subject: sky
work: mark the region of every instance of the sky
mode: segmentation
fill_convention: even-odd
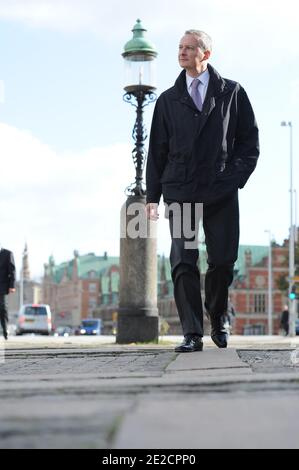
[[[125,2],[92,0],[0,0],[0,244],[14,252],[19,273],[24,245],[28,244],[32,277],[38,279],[43,273],[43,266],[52,254],[57,264],[72,258],[74,249],[83,254],[91,252],[115,256],[119,255],[120,209],[125,200],[125,189],[134,179],[134,169],[131,154],[133,147],[131,136],[135,118],[134,108],[123,101],[124,73],[123,46],[132,36],[132,28],[139,17],[148,31],[146,36],[158,49],[157,68],[157,95],[172,85],[181,70],[177,61],[178,42],[186,29],[202,29],[213,37],[213,52],[210,62],[223,76],[240,82],[247,92],[255,112],[260,131],[261,154],[256,170],[240,194],[241,230],[240,243],[246,244],[268,245],[268,229],[279,244],[288,236],[290,213],[290,129],[280,125],[283,120],[292,122],[293,132],[294,187],[299,191],[298,135],[299,119],[299,62],[298,3],[294,0],[276,1],[238,0],[187,0],[183,2],[176,0],[129,0]],[[158,224],[158,252],[168,256],[170,247],[168,228],[161,205],[161,215]],[[149,133],[154,104],[146,107],[145,122]]]

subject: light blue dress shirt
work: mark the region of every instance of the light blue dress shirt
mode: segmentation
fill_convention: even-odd
[[[192,77],[187,74],[189,73],[186,73],[186,77],[187,87],[189,93],[191,96],[191,85],[194,78],[198,78],[200,81],[198,87],[202,99],[202,103],[204,103],[204,102],[206,95],[209,82],[210,76],[208,69],[205,70],[205,71],[196,77]]]

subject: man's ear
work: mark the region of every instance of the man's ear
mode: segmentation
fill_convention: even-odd
[[[204,52],[204,56],[202,60],[203,61],[207,60],[209,59],[211,55],[211,51],[208,50]]]

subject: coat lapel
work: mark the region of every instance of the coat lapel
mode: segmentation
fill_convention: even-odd
[[[188,106],[192,108],[192,110],[199,112],[195,105],[192,99],[187,90],[186,90],[180,98],[179,101],[183,104]]]
[[[227,83],[213,67],[208,63],[208,67],[210,78],[208,88],[202,111],[198,130],[196,134],[196,139],[199,137],[207,122],[216,105],[217,100],[223,96],[231,90]],[[180,74],[175,83],[176,94],[176,98],[183,104],[189,107],[193,110],[199,112],[195,105],[191,97],[188,92],[186,84],[186,73],[184,69]]]
[[[209,118],[216,105],[217,100],[223,96],[230,91],[230,89],[226,82],[212,66],[208,63],[208,69],[210,74],[210,78],[207,93],[206,98],[204,102],[202,113],[202,117],[196,137],[197,138],[199,137]]]
[[[195,111],[199,112],[188,92],[186,84],[186,74],[185,70],[183,70],[178,77],[175,83],[175,86],[176,94],[174,99],[177,100],[184,105],[188,106],[189,107],[194,111]]]
[[[215,98],[214,87],[210,76],[210,79],[206,96],[203,106],[201,117],[197,134],[197,137],[201,133],[208,119],[212,112],[215,107]]]

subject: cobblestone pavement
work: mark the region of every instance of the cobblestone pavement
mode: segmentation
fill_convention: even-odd
[[[235,419],[235,428],[231,429],[232,436],[242,436],[248,440],[244,429],[239,433],[238,413],[232,413],[235,405],[239,407],[239,415],[247,419],[256,412],[260,417],[261,409],[266,409],[269,426],[261,428],[261,436],[266,436],[277,428],[277,423],[271,421],[276,415],[283,427],[289,445],[296,446],[298,413],[299,369],[294,349],[266,350],[255,349],[238,350],[238,354],[233,350],[219,350],[215,348],[206,348],[203,353],[176,355],[171,347],[105,346],[94,348],[75,348],[71,345],[62,349],[43,349],[36,343],[35,348],[6,349],[0,368],[0,448],[98,448],[153,448],[161,443],[162,448],[186,448],[184,439],[195,446],[198,442],[191,439],[197,434],[197,421],[205,417],[205,440],[197,444],[210,446],[209,436],[214,436],[215,430],[212,417],[223,410]],[[185,412],[191,418],[194,413],[194,429],[187,428],[178,436],[176,432],[177,419],[183,427]],[[256,436],[256,424],[254,419],[251,424],[249,438]],[[292,426],[288,426],[290,416],[294,417]],[[223,429],[219,435],[219,443],[223,438]],[[252,403],[252,409],[248,410],[247,403]],[[212,429],[209,435],[209,421]],[[213,445],[218,448],[213,437]]]
[[[281,350],[277,350],[244,350],[238,351],[239,356],[244,362],[248,363],[253,371],[257,373],[272,372],[277,373],[281,372],[286,373],[291,373],[297,370],[299,371],[299,350],[291,349]]]
[[[136,403],[137,396],[134,391],[119,390],[112,379],[119,378],[125,379],[136,378],[160,377],[167,366],[175,357],[174,352],[164,351],[116,352],[94,351],[51,351],[46,352],[41,350],[25,351],[6,351],[5,362],[0,365],[0,448],[107,448],[121,419]],[[101,390],[101,384],[106,378],[110,385]]]
[[[65,375],[70,373],[79,374],[88,374],[88,373],[110,377],[123,375],[128,376],[141,374],[142,376],[149,375],[161,375],[163,371],[171,360],[175,357],[173,352],[145,351],[133,352],[99,352],[87,350],[78,352],[78,350],[70,351],[50,351],[46,352],[45,351],[7,351],[5,354],[5,360],[4,364],[0,365],[0,372],[2,377],[8,374],[41,374],[60,374]]]

